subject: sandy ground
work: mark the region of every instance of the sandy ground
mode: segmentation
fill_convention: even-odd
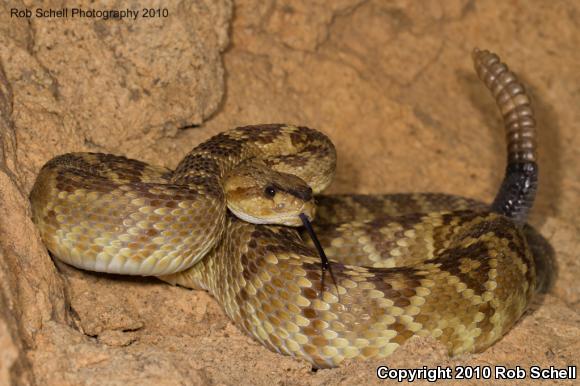
[[[0,385],[271,385],[386,384],[375,377],[376,367],[407,368],[471,366],[563,367],[580,364],[580,264],[577,258],[580,179],[580,138],[578,134],[580,95],[580,6],[573,0],[512,2],[496,1],[268,1],[207,1],[173,3],[167,17],[144,18],[138,3],[118,2],[113,8],[140,10],[137,20],[104,20],[96,18],[39,18],[35,14],[38,3],[14,1],[0,4]],[[326,132],[335,143],[339,154],[338,174],[329,191],[369,193],[412,191],[452,192],[490,202],[503,176],[505,157],[503,131],[494,103],[471,69],[470,51],[477,46],[498,52],[530,88],[539,124],[541,186],[530,222],[550,244],[546,254],[554,258],[554,280],[548,293],[537,296],[529,312],[505,338],[484,353],[450,359],[436,343],[417,338],[399,349],[391,358],[374,362],[350,362],[338,369],[315,371],[306,363],[272,353],[238,331],[208,294],[165,285],[155,279],[121,277],[83,272],[52,261],[30,219],[29,193],[40,166],[53,156],[69,151],[95,151],[121,154],[172,168],[197,143],[224,129],[253,123],[284,122],[306,125]],[[11,8],[33,11],[31,18],[11,16]],[[111,9],[98,2],[77,5],[89,9]],[[529,376],[517,384],[536,384]],[[473,379],[460,382],[475,385],[483,382]],[[52,3],[54,10],[64,7],[60,2]]]

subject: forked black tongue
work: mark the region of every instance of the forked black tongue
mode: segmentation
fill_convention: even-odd
[[[338,296],[338,289],[336,281],[332,271],[330,263],[320,243],[308,218],[304,213],[300,213],[299,217],[313,242],[319,254],[321,261],[321,288],[320,295],[321,297],[325,289],[325,275],[327,270],[330,274],[331,278],[336,289]]]

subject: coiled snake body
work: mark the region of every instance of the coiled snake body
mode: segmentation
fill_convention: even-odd
[[[266,125],[238,128],[218,135],[192,150],[174,171],[107,154],[71,153],[52,159],[42,168],[31,194],[34,219],[49,250],[65,262],[84,269],[116,273],[159,276],[169,282],[210,291],[237,326],[274,351],[306,359],[317,367],[333,367],[347,358],[375,358],[388,356],[413,335],[434,337],[447,346],[451,354],[481,351],[498,340],[523,314],[534,291],[536,278],[534,263],[521,229],[534,197],[537,174],[533,115],[524,88],[493,53],[475,50],[474,61],[478,74],[495,96],[506,123],[508,143],[508,169],[500,191],[491,207],[460,197],[438,194],[318,196],[316,228],[329,258],[336,285],[328,281],[321,291],[322,276],[319,257],[294,228],[278,225],[256,225],[237,218],[232,212],[246,220],[269,217],[283,218],[282,211],[311,211],[312,191],[317,194],[330,183],[335,168],[335,148],[325,135],[307,128],[282,125]],[[277,224],[296,225],[289,215]],[[252,178],[267,184],[252,187]],[[270,182],[267,169],[278,173]],[[250,216],[244,208],[258,207]]]

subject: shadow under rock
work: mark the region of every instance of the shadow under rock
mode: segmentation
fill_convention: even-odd
[[[535,229],[531,225],[525,224],[524,231],[525,236],[532,253],[536,269],[537,280],[535,293],[529,304],[527,313],[534,313],[541,308],[546,300],[546,296],[553,287],[558,275],[559,268],[555,256],[555,252],[553,248],[545,238]]]
[[[536,291],[540,294],[546,294],[552,289],[558,274],[558,266],[555,257],[555,251],[546,238],[545,238],[535,229],[527,223],[524,228],[524,234],[532,253],[536,267],[537,279]]]

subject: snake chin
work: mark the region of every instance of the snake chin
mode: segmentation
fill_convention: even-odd
[[[269,224],[282,225],[296,227],[303,225],[302,221],[299,216],[301,213],[305,214],[308,218],[310,220],[314,219],[316,209],[313,202],[308,202],[304,203],[299,210],[293,210],[288,212],[278,213],[274,211],[269,211],[269,213],[263,213],[259,215],[254,215],[238,208],[234,205],[228,202],[228,208],[234,215],[240,219],[253,224]]]

